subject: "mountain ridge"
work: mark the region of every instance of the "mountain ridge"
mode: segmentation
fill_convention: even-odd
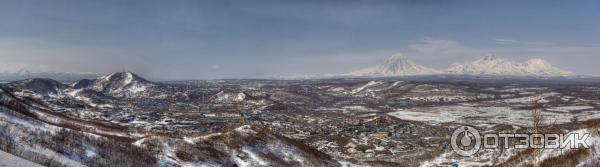
[[[99,74],[95,73],[86,73],[64,72],[32,72],[25,70],[21,70],[23,71],[11,72],[0,72],[0,80],[5,81],[15,81],[27,79],[32,78],[49,78],[60,81],[72,81],[84,79],[90,79],[95,78],[99,76]]]
[[[137,97],[141,95],[144,95],[155,90],[154,88],[159,86],[159,84],[147,80],[131,72],[118,72],[109,74],[93,79],[83,79],[69,84],[65,84],[56,80],[47,78],[34,78],[21,80],[7,83],[8,86],[15,87],[37,93],[43,96],[64,96],[68,95],[79,98],[89,96],[104,96],[106,95],[116,97]]]
[[[571,72],[565,71],[553,66],[545,60],[538,58],[533,58],[526,61],[522,63],[518,62],[515,62],[500,58],[490,54],[469,63],[458,64],[443,71],[448,74],[455,74],[478,75],[489,75],[512,76],[568,76],[574,74]]]
[[[572,76],[576,74],[566,71],[552,65],[544,59],[538,58],[533,58],[523,62],[516,62],[496,57],[492,54],[488,54],[480,58],[468,63],[458,64],[446,69],[438,70],[420,65],[413,62],[400,54],[395,54],[388,58],[381,64],[358,70],[352,71],[344,76],[363,77],[377,77],[400,76],[438,75],[479,75],[502,76],[521,76],[544,77],[567,76]]]

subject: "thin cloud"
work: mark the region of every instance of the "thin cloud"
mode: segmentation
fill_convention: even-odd
[[[555,44],[551,42],[539,41],[522,41],[510,39],[492,39],[496,44],[501,45],[553,45]]]
[[[493,42],[494,40],[496,44],[505,45],[513,45],[519,43],[519,41],[510,39],[493,39]]]

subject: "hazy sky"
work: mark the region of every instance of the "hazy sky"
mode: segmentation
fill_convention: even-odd
[[[286,75],[341,73],[372,65],[395,53],[402,53],[416,62],[435,68],[445,68],[457,63],[469,61],[488,53],[492,53],[499,57],[520,61],[530,58],[543,58],[561,68],[583,74],[600,75],[600,1],[446,1],[422,0],[390,1],[368,0],[360,1],[346,0],[284,1],[280,0],[266,1],[242,0],[233,1],[125,0],[1,0],[0,5],[0,71],[30,70],[35,71],[108,73],[124,69],[142,74],[147,77],[189,79],[266,77]]]

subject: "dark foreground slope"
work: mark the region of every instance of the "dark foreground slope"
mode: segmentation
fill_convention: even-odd
[[[0,150],[13,154],[33,162],[48,166],[193,166],[338,166],[337,162],[332,161],[329,157],[300,143],[284,137],[273,134],[269,131],[261,128],[247,125],[234,127],[229,130],[218,133],[192,136],[188,137],[176,136],[168,137],[105,122],[96,122],[67,117],[52,111],[45,106],[31,99],[23,99],[2,88],[0,92]]]
[[[68,118],[55,113],[51,113],[42,106],[38,105],[34,102],[21,99],[13,95],[2,89],[0,93],[0,148],[4,151],[43,165],[50,166],[113,166],[116,164],[120,164],[124,166],[151,166],[157,163],[157,159],[151,155],[145,150],[132,146],[129,142],[134,140],[127,135],[124,127],[117,126],[104,123],[88,122],[80,120]]]

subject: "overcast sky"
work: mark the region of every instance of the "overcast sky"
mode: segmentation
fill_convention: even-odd
[[[375,64],[395,53],[400,53],[421,64],[435,68],[446,68],[455,63],[468,62],[489,52],[499,57],[519,61],[531,58],[542,58],[563,69],[582,74],[600,75],[600,1],[451,1],[417,0],[395,1],[363,0],[267,1],[241,0],[236,1],[122,0],[2,0],[0,4],[0,71],[28,70],[32,71],[109,73],[126,69],[151,78],[194,79],[266,77],[316,74],[343,73]]]

